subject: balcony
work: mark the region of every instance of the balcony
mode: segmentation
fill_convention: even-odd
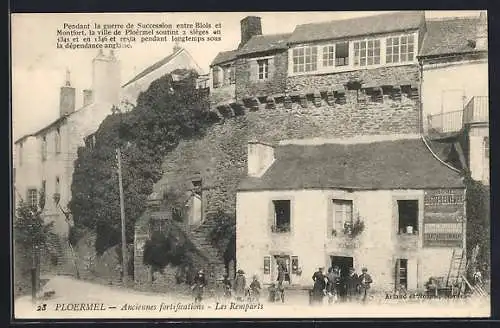
[[[473,96],[470,100],[464,107],[462,110],[459,110],[428,116],[428,123],[429,131],[432,131],[440,133],[451,133],[460,131],[464,126],[472,124],[485,123],[489,123],[489,100],[487,96]]]

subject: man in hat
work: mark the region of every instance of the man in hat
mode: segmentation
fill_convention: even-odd
[[[364,302],[367,300],[368,292],[370,288],[371,283],[373,282],[371,277],[366,267],[362,267],[362,273],[359,277],[361,294],[362,294],[362,301]]]
[[[326,277],[323,272],[323,268],[321,266],[316,273],[313,274],[312,278],[314,282],[312,293],[312,296],[314,303],[321,303],[323,299],[324,295],[324,291],[326,287]]]
[[[246,288],[246,279],[244,275],[244,271],[240,269],[237,272],[235,281],[234,285],[235,293],[237,300],[240,301],[242,300],[245,294]]]
[[[206,280],[203,270],[199,270],[198,274],[197,275],[194,279],[194,284],[193,289],[195,296],[195,302],[197,303],[202,301],[204,287],[205,287],[207,283]]]
[[[349,274],[347,278],[346,279],[347,297],[349,301],[351,301],[358,297],[359,293],[358,292],[359,282],[359,278],[355,271],[355,269],[351,267],[349,270]]]

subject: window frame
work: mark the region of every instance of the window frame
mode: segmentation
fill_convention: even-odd
[[[331,198],[332,210],[332,217],[329,219],[333,221],[332,228],[339,233],[345,231],[349,225],[352,227],[354,220],[354,214],[353,216],[354,208],[354,203],[352,199],[336,198]],[[338,213],[341,213],[341,217],[342,219],[340,223],[338,217]],[[338,211],[338,207],[339,205],[342,211]]]
[[[290,233],[292,229],[292,200],[287,198],[282,198],[280,199],[273,199],[271,203],[272,205],[272,224],[271,231],[274,233]],[[278,202],[288,202],[288,223],[278,225],[278,217],[277,208],[276,206]]]
[[[27,193],[27,200],[28,204],[32,207],[38,207],[38,192],[37,188],[28,188]],[[33,196],[34,194],[34,198]]]
[[[269,79],[269,58],[262,58],[256,60],[258,69],[257,79],[260,81],[267,80]]]
[[[420,217],[419,219],[420,206],[421,206],[418,198],[405,198],[403,199],[396,199],[396,203],[397,227],[397,231],[398,235],[419,235],[420,233],[419,224],[420,226]],[[415,202],[417,206],[416,207],[416,222],[412,225],[413,227],[413,233],[411,234],[407,233],[406,227],[408,226],[408,225],[401,227],[402,221],[401,223],[400,208],[400,202]]]
[[[412,32],[411,34],[409,34],[390,36],[386,38],[385,53],[386,60],[386,64],[401,64],[410,63],[415,61],[416,54],[415,47],[415,36]],[[409,50],[411,44],[412,49],[411,53]],[[405,60],[402,59],[404,54],[406,56]],[[404,47],[407,51],[402,51]],[[388,49],[391,49],[390,53],[389,53]],[[412,55],[410,59],[410,54]],[[397,44],[394,42],[397,41]],[[398,58],[395,60],[394,58]],[[405,42],[402,41],[405,40]]]
[[[360,40],[353,40],[353,52],[354,58],[353,63],[353,67],[357,68],[372,67],[376,66],[383,65],[382,60],[382,37],[378,38],[371,38]],[[378,50],[378,56],[375,55],[377,48]],[[372,42],[372,49],[368,46]],[[368,51],[372,51],[372,55],[370,56]],[[374,46],[378,41],[378,47]],[[363,65],[362,63],[363,57],[365,61]],[[375,62],[375,58],[378,58],[378,62]],[[372,59],[372,63],[368,63],[370,59]],[[356,53],[357,47],[359,54]],[[361,46],[364,44],[364,48]],[[361,50],[364,49],[364,51]]]
[[[317,72],[319,71],[318,62],[318,52],[319,45],[313,44],[315,45],[308,45],[300,46],[292,48],[292,57],[291,61],[292,65],[292,70],[293,74],[305,74]],[[303,70],[297,70],[296,67],[303,67]],[[311,58],[308,63],[307,58]],[[310,69],[307,68],[309,64]],[[297,59],[297,64],[296,61],[296,57]],[[299,53],[302,52],[302,54]]]

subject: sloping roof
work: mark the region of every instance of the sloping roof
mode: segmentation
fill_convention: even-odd
[[[355,18],[331,21],[327,22],[298,25],[287,42],[292,43],[296,43],[343,38],[358,36],[409,30],[415,29],[419,28],[425,19],[425,15],[423,11],[403,11],[391,13]]]
[[[233,50],[229,51],[225,51],[219,52],[212,62],[211,65],[211,66],[221,64],[226,62],[231,61],[235,59],[237,55],[238,50]]]
[[[182,52],[185,51],[182,47],[176,51],[148,67],[138,74],[133,78],[123,85],[122,87],[125,87],[130,84],[142,78],[163,66],[164,65],[168,63],[174,58]]]
[[[263,35],[254,36],[238,51],[238,55],[243,55],[274,50],[287,49],[287,41],[291,34],[290,32],[285,34],[281,34]]]
[[[284,190],[345,188],[373,190],[441,188],[464,188],[463,183],[459,173],[451,169],[436,159],[429,150],[421,139],[398,140],[351,144],[291,145],[278,146],[275,150],[275,161],[261,178],[247,177],[240,183],[239,190]]]
[[[469,40],[476,40],[476,29],[479,19],[472,17],[466,18],[457,18],[442,20],[438,20],[434,21],[430,20],[426,22],[427,32],[420,52],[420,56],[428,56],[452,54],[470,53],[476,51],[474,47],[470,44]]]

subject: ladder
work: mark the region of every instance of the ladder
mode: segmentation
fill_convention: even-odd
[[[454,285],[459,282],[460,278],[463,278],[465,272],[466,262],[465,254],[465,250],[461,249],[459,250],[453,249],[453,252],[451,258],[449,270],[446,281],[446,286]]]

